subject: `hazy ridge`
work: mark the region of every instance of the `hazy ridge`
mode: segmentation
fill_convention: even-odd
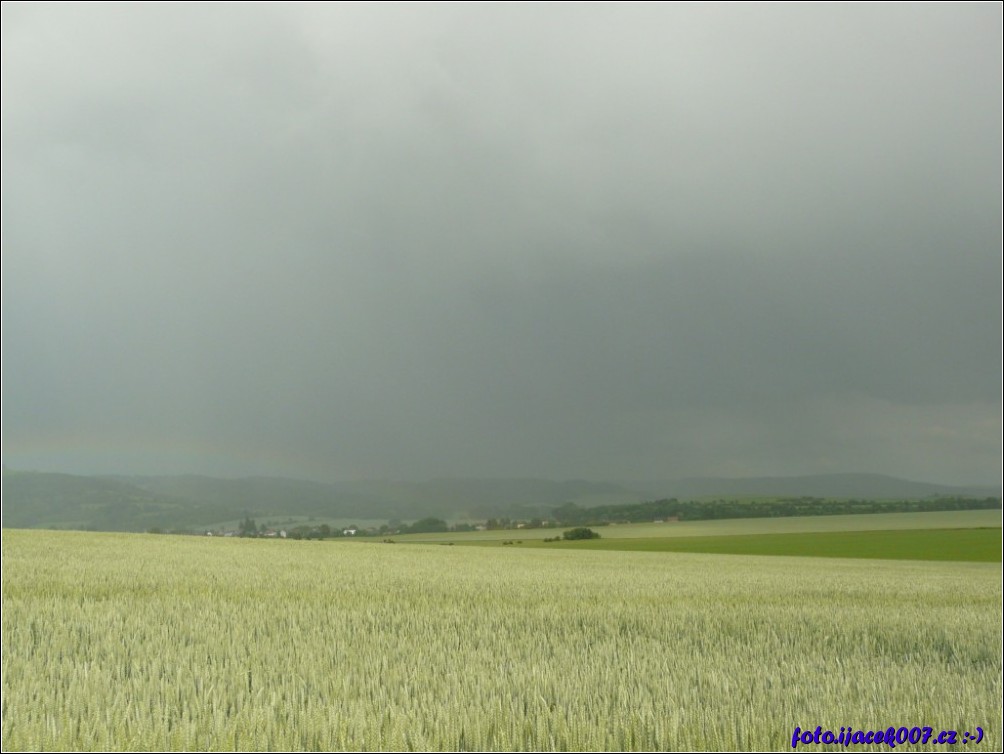
[[[265,476],[229,479],[201,476],[91,476],[3,470],[2,526],[13,528],[59,528],[136,531],[153,528],[190,529],[240,518],[246,515],[411,520],[426,516],[460,519],[546,516],[552,508],[570,502],[583,506],[628,504],[672,497],[683,500],[717,497],[814,497],[836,499],[919,499],[935,497],[1001,497],[1000,488],[937,485],[872,474],[815,475],[794,477],[704,478],[640,482],[598,482],[581,480],[501,479],[438,479],[423,481],[366,481],[327,483]]]
[[[907,480],[879,474],[845,473],[780,477],[754,477],[732,478],[697,477],[651,482],[636,482],[635,487],[650,495],[683,499],[741,496],[750,497],[815,497],[839,499],[889,499],[924,498],[942,496],[997,497],[1001,495],[1001,487],[973,486],[950,486]]]

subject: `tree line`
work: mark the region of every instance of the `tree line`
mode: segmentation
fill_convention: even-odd
[[[595,525],[625,522],[645,522],[672,520],[686,521],[722,519],[908,512],[920,512],[989,509],[1002,509],[1001,499],[995,498],[937,498],[913,500],[838,500],[819,498],[804,497],[764,500],[736,500],[680,501],[674,498],[626,505],[604,505],[584,508],[570,502],[553,509],[553,516],[558,525]]]
[[[282,530],[281,536],[292,539],[324,539],[351,536],[376,536],[444,532],[467,532],[481,529],[497,530],[600,526],[616,523],[643,523],[657,521],[685,521],[777,517],[969,510],[1001,510],[1001,498],[981,498],[945,497],[908,500],[839,500],[810,497],[766,499],[721,499],[684,502],[674,498],[630,504],[619,504],[582,507],[570,501],[532,518],[490,518],[484,524],[462,523],[450,524],[442,518],[427,517],[409,524],[394,519],[380,526],[363,529],[354,526],[344,527],[310,524],[293,525]],[[227,534],[242,537],[277,536],[276,532],[246,514],[235,530]],[[155,527],[146,530],[151,533],[167,533],[164,528]],[[178,530],[170,533],[184,534],[190,531]]]

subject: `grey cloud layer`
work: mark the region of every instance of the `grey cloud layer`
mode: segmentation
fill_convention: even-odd
[[[182,456],[199,471],[293,473],[327,476],[515,475],[613,477],[869,470],[947,481],[989,481],[1000,470],[1000,6],[786,7],[573,7],[308,6],[3,6],[3,269],[4,461],[12,465],[158,468],[155,450],[137,460],[136,446],[153,438],[220,450],[212,461]],[[94,439],[100,453],[72,456],[45,447],[66,434]]]

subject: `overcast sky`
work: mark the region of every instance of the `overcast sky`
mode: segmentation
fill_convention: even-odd
[[[1001,4],[654,5],[33,4],[2,5],[2,358],[3,462],[7,467],[89,473],[269,474],[334,479],[474,476],[615,479],[876,472],[941,483],[999,483],[1001,471]]]

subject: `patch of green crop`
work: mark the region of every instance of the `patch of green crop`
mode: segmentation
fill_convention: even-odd
[[[533,546],[546,547],[577,548],[595,550],[623,550],[653,552],[686,552],[745,555],[767,555],[948,561],[1001,562],[1002,533],[1000,528],[975,528],[971,529],[934,529],[839,532],[816,532],[792,534],[769,534],[693,537],[631,538],[549,543],[533,542]]]

